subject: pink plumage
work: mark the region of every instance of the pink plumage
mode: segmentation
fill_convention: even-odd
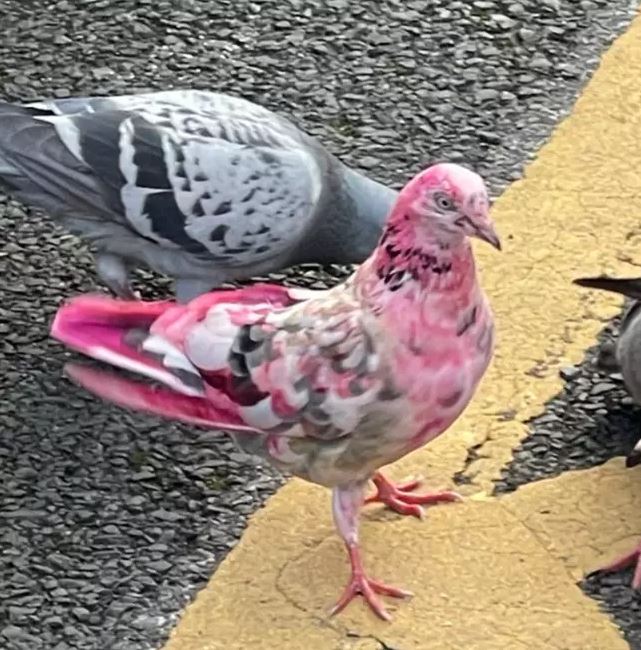
[[[73,364],[66,369],[73,380],[97,395],[123,406],[209,427],[229,430],[243,449],[262,456],[281,469],[332,489],[335,523],[348,548],[353,577],[334,610],[340,610],[359,592],[380,617],[390,617],[377,595],[404,596],[408,593],[368,578],[363,570],[357,533],[358,515],[368,480],[373,480],[378,490],[374,498],[404,514],[422,515],[421,505],[457,499],[453,492],[415,495],[416,483],[394,487],[378,470],[438,436],[452,424],[468,404],[492,357],[495,328],[489,304],[478,282],[469,236],[478,237],[501,248],[490,217],[486,188],[479,175],[453,164],[440,164],[419,173],[403,189],[390,214],[376,250],[346,282],[330,290],[318,292],[264,285],[206,294],[185,305],[168,302],[125,302],[98,296],[75,297],[59,310],[52,327],[52,336],[89,357],[154,378],[165,387],[146,385]]]

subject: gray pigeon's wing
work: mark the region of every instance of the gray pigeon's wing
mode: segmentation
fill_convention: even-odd
[[[169,249],[178,249],[231,266],[252,264],[284,254],[299,241],[311,224],[320,195],[322,172],[308,139],[289,122],[250,102],[222,95],[192,91],[171,91],[145,95],[104,98],[77,98],[38,103],[23,107],[11,107],[14,119],[7,119],[8,105],[0,105],[0,158],[24,175],[22,195],[47,209],[47,201],[37,201],[39,188],[51,204],[51,195],[64,203],[70,215],[94,216],[86,208],[97,203],[99,213],[128,226],[132,231]],[[4,183],[13,186],[9,174]]]

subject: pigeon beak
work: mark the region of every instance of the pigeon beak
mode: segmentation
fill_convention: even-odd
[[[639,440],[633,449],[628,455],[626,459],[626,467],[633,467],[641,463],[641,440]]]
[[[474,226],[474,235],[478,238],[488,243],[500,252],[502,249],[500,240],[491,221],[489,221],[481,225],[477,223]]]

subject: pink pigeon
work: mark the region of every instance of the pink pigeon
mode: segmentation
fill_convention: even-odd
[[[422,515],[421,504],[458,500],[454,492],[415,494],[418,481],[396,486],[378,470],[417,449],[443,433],[465,409],[491,360],[494,346],[494,322],[488,300],[478,282],[470,237],[478,237],[500,250],[500,242],[489,215],[489,200],[483,180],[474,172],[453,164],[437,164],[418,174],[404,187],[391,211],[377,248],[346,282],[327,291],[311,291],[264,284],[204,294],[188,303],[127,301],[92,295],[75,297],[60,308],[52,325],[51,336],[90,357],[156,380],[165,386],[145,384],[81,365],[68,364],[66,374],[87,390],[121,406],[211,428],[228,430],[242,449],[266,459],[281,470],[332,489],[334,522],[348,550],[352,578],[331,613],[340,611],[359,593],[382,619],[391,618],[378,595],[404,597],[412,594],[368,577],[363,566],[358,534],[359,511],[364,502],[378,501],[403,514]],[[377,486],[376,496],[363,499],[369,479]]]

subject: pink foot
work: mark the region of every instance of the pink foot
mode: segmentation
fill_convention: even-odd
[[[372,479],[376,486],[377,490],[376,494],[365,499],[365,503],[381,502],[393,510],[404,515],[411,515],[421,518],[425,515],[421,505],[431,505],[441,502],[447,502],[462,501],[462,497],[458,493],[451,491],[445,491],[432,493],[418,494],[412,492],[421,485],[421,480],[415,480],[405,483],[395,485],[378,471]]]
[[[335,606],[331,610],[330,615],[335,615],[345,608],[355,596],[362,595],[374,613],[382,619],[387,621],[391,620],[391,616],[382,603],[377,594],[400,598],[413,596],[411,592],[387,585],[381,582],[368,578],[364,572],[358,546],[347,546],[352,569],[351,577],[349,582]]]
[[[615,572],[633,565],[635,565],[635,570],[632,582],[632,589],[638,589],[641,585],[641,541],[634,550],[618,558],[611,563],[598,570],[601,572]]]

